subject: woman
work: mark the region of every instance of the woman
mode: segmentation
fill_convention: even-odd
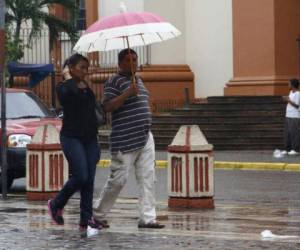
[[[95,220],[92,213],[92,205],[95,173],[96,169],[96,165],[100,158],[100,149],[97,140],[97,126],[95,114],[95,97],[92,91],[86,83],[85,78],[88,72],[89,63],[87,58],[79,54],[73,54],[65,63],[63,73],[64,82],[58,84],[56,89],[59,101],[63,109],[63,115],[62,128],[60,134],[60,140],[62,149],[69,164],[69,168],[72,173],[72,175],[55,198],[48,201],[48,210],[54,222],[59,225],[64,225],[64,220],[62,214],[63,209],[69,199],[76,191],[80,191],[81,198],[80,203],[80,228],[85,230],[88,226],[99,229],[102,227],[100,222]]]

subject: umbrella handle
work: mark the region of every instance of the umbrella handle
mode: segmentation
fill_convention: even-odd
[[[136,80],[135,78],[133,66],[132,55],[130,52],[130,48],[128,36],[126,36],[126,38],[128,49],[129,54],[130,58],[131,71],[132,77],[132,84],[135,85],[136,85]]]

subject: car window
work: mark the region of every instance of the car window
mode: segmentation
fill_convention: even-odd
[[[21,92],[11,93],[7,92],[6,95],[6,115],[7,119],[30,118],[41,118],[53,116],[49,110],[42,102],[38,97],[30,93]],[[0,110],[1,112],[1,108],[0,106]]]

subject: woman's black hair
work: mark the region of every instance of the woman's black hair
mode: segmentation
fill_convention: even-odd
[[[63,65],[63,68],[65,68],[65,66],[69,65],[73,66],[79,63],[79,62],[83,60],[87,62],[89,65],[89,63],[88,59],[84,56],[80,54],[77,53],[72,55],[67,59],[66,59]]]
[[[297,89],[298,89],[299,85],[299,80],[297,79],[290,79],[289,82],[291,86]]]
[[[126,56],[127,55],[129,54],[129,50],[131,55],[132,54],[133,54],[137,56],[137,54],[133,49],[127,50],[129,49],[124,49],[120,51],[118,55],[118,64],[120,64]]]

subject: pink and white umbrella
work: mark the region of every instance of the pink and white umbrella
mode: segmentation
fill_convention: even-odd
[[[91,25],[80,38],[72,50],[79,52],[84,52],[107,51],[117,49],[122,49],[139,46],[147,45],[171,39],[181,35],[180,31],[171,24],[165,21],[160,17],[152,13],[146,12],[126,12],[103,18]]]

